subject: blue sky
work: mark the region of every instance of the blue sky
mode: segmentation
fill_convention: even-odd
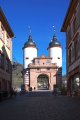
[[[0,0],[0,5],[2,8],[11,27],[14,33],[16,38],[13,39],[13,59],[22,64],[23,62],[23,54],[22,47],[23,47],[25,42],[27,41],[29,34],[28,26],[31,26],[32,32],[32,37],[36,44],[38,48],[38,56],[40,56],[43,54],[46,56],[48,56],[48,52],[47,49],[50,41],[53,36],[53,28],[52,26],[54,25],[56,29],[56,34],[57,38],[60,42],[62,46],[63,52],[63,76],[66,72],[66,50],[65,52],[66,42],[65,33],[60,32],[64,19],[67,10],[69,5],[70,0]]]

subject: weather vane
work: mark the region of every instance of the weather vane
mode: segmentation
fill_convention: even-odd
[[[56,31],[55,26],[53,26],[54,34],[55,36]]]
[[[31,34],[31,28],[32,27],[28,26],[29,34]]]

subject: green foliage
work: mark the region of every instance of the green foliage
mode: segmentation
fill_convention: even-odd
[[[22,86],[20,85],[23,84],[22,73],[21,72],[23,68],[23,66],[21,64],[17,63],[16,64],[16,69],[13,69],[12,74],[12,87],[15,88]]]
[[[61,90],[61,94],[64,95],[68,94],[67,93],[67,87],[66,89],[64,85],[62,85],[60,89]]]

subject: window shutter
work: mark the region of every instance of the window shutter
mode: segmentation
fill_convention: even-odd
[[[72,55],[71,53],[72,63],[74,60],[74,42],[72,42]]]
[[[79,33],[77,40],[78,38],[78,56],[80,56],[80,35]]]
[[[77,14],[77,29],[80,25],[80,4],[78,5]]]

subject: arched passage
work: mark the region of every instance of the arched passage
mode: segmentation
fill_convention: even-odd
[[[49,77],[47,75],[43,74],[42,74],[38,76],[37,81],[37,89],[40,90],[48,90],[49,88]]]

